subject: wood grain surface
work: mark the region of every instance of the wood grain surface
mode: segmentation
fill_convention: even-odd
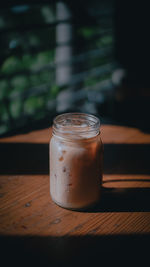
[[[128,127],[107,125],[102,125],[101,130],[101,134],[104,145],[104,170],[102,194],[101,200],[95,207],[90,210],[82,212],[72,211],[61,208],[52,202],[49,192],[49,141],[52,133],[51,128],[12,137],[0,139],[0,229],[1,259],[5,261],[5,266],[15,264],[19,266],[27,265],[30,266],[76,266],[81,264],[83,266],[101,266],[102,259],[106,263],[110,261],[115,264],[119,263],[121,257],[122,263],[131,264],[131,261],[140,263],[146,261],[149,256],[150,226],[150,134],[142,132],[138,129]]]

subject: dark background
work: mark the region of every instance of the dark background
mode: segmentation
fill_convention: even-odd
[[[21,132],[25,132],[50,126],[54,117],[58,114],[71,111],[92,113],[100,117],[102,123],[106,123],[126,125],[137,127],[144,131],[149,132],[150,128],[149,123],[150,84],[149,77],[150,46],[149,29],[149,10],[147,1],[121,1],[117,0],[85,1],[50,1],[12,1],[1,2],[0,19],[0,31],[1,35],[0,50],[0,136],[12,135]],[[57,33],[62,25],[70,26],[69,34],[67,29],[60,30],[62,35]],[[63,75],[65,81],[59,78]],[[69,74],[65,69],[69,68]]]

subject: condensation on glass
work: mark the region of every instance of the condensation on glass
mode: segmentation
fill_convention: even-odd
[[[57,116],[54,120],[53,125],[53,132],[50,144],[50,192],[52,200],[57,204],[62,207],[70,209],[84,209],[93,205],[99,201],[101,193],[102,174],[103,156],[103,147],[100,135],[100,122],[98,118],[92,115],[81,113],[68,113]]]

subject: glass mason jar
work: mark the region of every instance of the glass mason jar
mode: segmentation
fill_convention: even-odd
[[[98,118],[92,115],[81,113],[67,113],[58,116],[54,119],[52,137],[50,143],[50,192],[52,200],[61,207],[78,210],[87,208],[95,204],[99,201],[101,189],[102,177],[103,153],[103,147],[100,135],[100,122]]]

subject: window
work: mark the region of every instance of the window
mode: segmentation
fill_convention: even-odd
[[[59,113],[71,111],[89,112],[96,115],[99,111],[104,112],[103,107],[105,100],[104,90],[107,95],[112,90],[111,75],[114,67],[113,50],[113,7],[111,1],[105,1],[91,2],[83,1],[82,5],[74,1],[25,1],[24,5],[16,1],[7,1],[1,5],[0,14],[0,30],[2,38],[1,44],[0,55],[1,70],[0,75],[0,135],[12,134],[16,132],[27,131],[31,129],[45,127],[49,126],[54,116]]]

